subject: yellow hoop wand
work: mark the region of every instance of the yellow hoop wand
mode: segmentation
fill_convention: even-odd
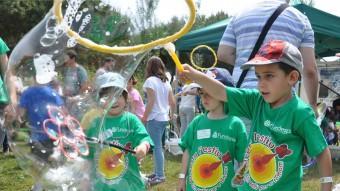
[[[75,39],[77,43],[88,48],[99,52],[113,54],[124,54],[141,52],[152,48],[156,46],[165,44],[176,40],[185,34],[190,30],[193,25],[195,21],[196,13],[195,5],[193,0],[186,0],[186,4],[187,4],[190,11],[190,15],[188,20],[186,24],[176,33],[167,37],[155,40],[150,42],[146,44],[139,44],[134,46],[130,46],[112,47],[105,45],[96,43],[86,38],[81,37],[78,33],[74,32],[71,28],[68,27],[66,33],[71,37]],[[63,20],[62,9],[62,0],[54,0],[53,8],[55,17],[56,17],[57,24],[61,24]]]
[[[206,45],[200,45],[196,47],[191,51],[190,56],[190,60],[192,64],[196,69],[203,70],[207,70],[216,66],[217,62],[217,56],[214,50],[210,47]],[[207,68],[204,68],[196,65],[193,59],[193,53],[198,49],[200,48],[206,48],[210,51],[211,51],[213,55],[215,60],[212,66]]]

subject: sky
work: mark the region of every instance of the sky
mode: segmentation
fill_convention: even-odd
[[[201,5],[199,10],[198,8],[198,14],[204,14],[208,16],[215,13],[219,11],[223,11],[228,13],[229,15],[233,15],[244,8],[253,4],[261,0],[201,0]],[[160,0],[159,5],[159,11],[157,14],[161,17],[168,18],[175,14],[177,15],[182,14],[186,15],[187,9],[183,4],[184,0]],[[340,17],[340,0],[314,0],[314,7],[329,13],[336,15]],[[178,4],[174,3],[178,1]],[[200,1],[196,0],[194,1]]]

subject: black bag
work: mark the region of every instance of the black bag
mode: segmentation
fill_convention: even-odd
[[[257,41],[248,59],[248,61],[252,59],[255,56],[263,42],[270,28],[276,19],[289,5],[287,4],[283,4],[278,7],[267,21],[263,28]],[[237,88],[239,88],[243,82],[249,69],[245,69],[247,70],[243,70],[238,81],[236,85]]]

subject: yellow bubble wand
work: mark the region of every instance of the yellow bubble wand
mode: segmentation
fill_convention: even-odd
[[[196,47],[191,51],[190,56],[190,60],[192,64],[196,69],[203,70],[207,70],[216,66],[217,62],[217,56],[214,50],[210,47],[206,45],[200,45]],[[211,53],[212,51],[212,53],[214,57],[214,64],[213,62],[212,66],[208,67],[204,68],[206,67],[201,67],[197,65],[194,61],[193,56],[195,51],[201,48],[207,48]]]
[[[157,46],[166,44],[174,41],[178,39],[189,31],[192,27],[195,21],[196,13],[195,5],[193,0],[185,0],[190,12],[189,18],[185,25],[177,32],[175,34],[168,36],[164,38],[158,39],[145,44],[140,44],[132,46],[116,46],[112,47],[102,44],[98,44],[86,38],[81,37],[79,34],[74,31],[69,27],[67,27],[66,31],[69,37],[74,38],[77,43],[88,48],[99,52],[113,54],[128,54],[141,52],[152,48]],[[62,0],[54,0],[53,9],[54,14],[56,18],[57,24],[61,24],[63,20],[62,7]]]

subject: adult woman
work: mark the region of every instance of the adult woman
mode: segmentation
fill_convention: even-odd
[[[162,147],[162,136],[168,123],[169,119],[169,108],[170,110],[170,117],[172,117],[175,110],[175,101],[171,86],[165,73],[165,66],[163,62],[159,57],[153,56],[148,60],[146,70],[146,80],[143,86],[143,90],[146,94],[147,101],[145,111],[142,120],[146,125],[148,133],[149,133],[154,143],[154,147],[153,154],[155,163],[154,166],[154,173],[149,178],[149,183],[152,185],[164,182],[165,181],[164,166],[164,155]]]

